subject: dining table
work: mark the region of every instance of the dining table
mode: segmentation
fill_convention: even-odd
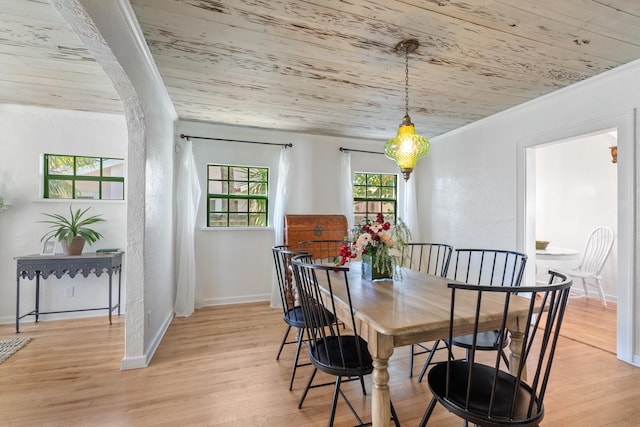
[[[536,259],[549,260],[573,260],[577,258],[580,252],[578,250],[570,248],[554,247],[549,246],[545,249],[536,249]]]
[[[579,259],[580,251],[576,249],[550,246],[544,249],[536,249],[535,258],[535,264],[536,280],[544,280],[549,269],[552,269],[560,271],[568,271],[576,268],[577,264],[576,260]]]
[[[349,319],[349,307],[346,290],[348,285],[359,335],[366,340],[373,359],[371,420],[374,427],[389,426],[391,418],[390,410],[389,361],[396,347],[448,338],[450,320],[451,290],[447,285],[456,281],[405,268],[400,271],[401,276],[394,280],[369,281],[362,278],[360,261],[350,261],[347,275],[337,273],[330,280],[337,306],[338,318]],[[510,333],[510,367],[518,366],[520,357],[519,352],[526,328],[526,316],[530,300],[525,297],[517,297],[510,305],[508,329]],[[454,336],[472,334],[476,303],[475,294],[462,292],[456,295],[456,317],[454,321]],[[499,294],[485,294],[482,299],[480,323],[481,330],[501,329],[500,322],[504,308],[504,298]],[[323,291],[328,292],[321,274],[317,279]]]

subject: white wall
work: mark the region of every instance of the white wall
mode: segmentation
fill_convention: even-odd
[[[524,178],[529,164],[524,161],[526,149],[536,145],[613,127],[618,127],[618,180],[619,231],[618,242],[619,273],[618,299],[618,358],[640,364],[640,319],[632,315],[640,306],[637,288],[638,243],[634,238],[639,222],[637,201],[634,197],[638,184],[637,174],[638,159],[635,151],[638,119],[636,110],[640,105],[640,61],[632,63],[433,139],[431,152],[420,167],[418,194],[422,233],[434,240],[448,242],[456,246],[489,246],[533,251],[535,236],[528,243],[524,237],[526,232],[525,213],[528,208],[525,198]]]
[[[273,205],[277,183],[278,163],[281,147],[230,142],[193,139],[193,149],[202,191],[198,220],[199,228],[196,232],[196,258],[197,281],[203,290],[206,305],[212,305],[253,301],[268,301],[271,294],[273,260],[270,248],[275,244],[273,229],[206,229],[206,163],[216,163],[270,167],[269,199],[270,224],[284,218],[273,218]],[[177,125],[177,134],[278,143],[293,143],[290,153],[291,163],[288,184],[288,202],[284,214],[331,214],[340,213],[340,159],[344,154],[339,151],[340,146],[362,150],[381,151],[385,142],[346,139],[233,127],[183,121]],[[352,171],[398,173],[395,163],[382,155],[358,153],[351,153]]]
[[[537,261],[539,275],[544,269],[544,265],[566,271],[578,265],[587,240],[592,230],[599,226],[609,226],[617,236],[617,164],[612,163],[609,147],[618,143],[609,133],[600,133],[595,135],[588,136],[543,146],[535,149],[536,213],[536,240],[547,240],[553,246],[579,250],[580,254],[573,260],[560,261],[556,260]],[[617,298],[617,247],[615,243],[602,271],[602,281],[606,299],[615,302]],[[591,297],[599,298],[595,287],[588,287]],[[582,286],[577,287],[582,292]]]
[[[126,158],[127,135],[125,121],[123,116],[59,110],[9,105],[0,105],[0,128],[4,130],[0,135],[0,195],[14,204],[4,213],[0,215],[0,282],[4,284],[0,289],[0,323],[15,323],[16,279],[16,264],[12,257],[39,253],[42,247],[41,238],[48,230],[47,225],[37,222],[45,219],[42,212],[67,214],[70,204],[74,209],[91,207],[90,212],[102,215],[106,222],[96,224],[95,228],[105,236],[93,246],[85,246],[84,252],[93,252],[97,248],[124,248],[126,244],[126,205],[124,201],[42,200],[43,167],[42,158],[45,153]],[[41,310],[46,311],[107,306],[108,296],[107,279],[104,275],[99,278],[92,275],[86,278],[79,276],[74,279],[65,276],[59,280],[52,276],[41,282]],[[21,280],[21,313],[34,309],[35,281]],[[42,316],[43,321],[59,318],[106,315],[106,311],[59,314]],[[64,289],[71,286],[75,290],[73,297],[64,297]],[[34,322],[34,317],[27,317],[20,322]],[[123,279],[123,293],[127,281]]]
[[[421,234],[431,240],[446,241],[456,246],[487,246],[524,249],[524,242],[517,237],[523,235],[518,167],[522,149],[520,142],[536,140],[616,114],[636,115],[640,100],[639,64],[635,63],[466,127],[432,140],[432,151],[413,174],[417,181]],[[113,63],[98,55],[98,59],[113,80],[127,112],[128,148],[129,176],[127,226],[127,259],[135,258],[135,264],[126,272],[129,279],[126,342],[126,357],[148,359],[168,323],[174,290],[172,201],[173,157],[171,128],[176,115],[168,107],[166,92],[145,60],[147,53],[140,46],[140,35],[132,32],[128,20],[132,19],[127,1],[105,2],[101,0],[52,0],[58,9],[67,5],[71,15],[84,6],[90,11],[91,20],[79,12],[78,22],[67,21],[89,42],[92,54],[112,50],[118,61]],[[226,138],[265,140],[295,138],[290,197],[286,213],[333,213],[339,208],[337,181],[341,139],[227,127],[218,129]],[[267,261],[256,263],[258,273],[247,274],[246,259],[270,258],[268,237],[240,232],[207,232],[207,247],[197,249],[211,265],[210,275],[201,279],[210,287],[205,296],[211,301],[241,300],[268,293],[270,273]],[[634,280],[638,273],[634,270],[622,277],[625,302],[636,308],[640,303]],[[627,129],[620,134],[619,152],[631,154],[626,161],[636,167],[634,129]],[[620,251],[621,267],[639,266],[637,242]],[[238,256],[215,260],[214,247],[219,251],[242,250]],[[383,142],[348,141],[365,149],[381,149]],[[619,202],[638,210],[627,186]],[[380,156],[380,160],[366,161],[372,172],[378,162],[386,169],[391,162]],[[639,220],[634,216],[624,227],[633,236]],[[630,307],[619,305],[619,312],[631,323]],[[633,333],[634,353],[640,355],[637,333]],[[215,151],[204,157],[198,161],[217,161]],[[127,81],[114,78],[125,69]],[[218,290],[234,287],[233,295]],[[640,331],[639,317],[632,327]],[[0,217],[2,223],[14,213]],[[639,184],[632,181],[631,191]],[[101,30],[95,31],[93,20]],[[109,45],[104,46],[102,34]],[[353,171],[362,169],[354,164]]]

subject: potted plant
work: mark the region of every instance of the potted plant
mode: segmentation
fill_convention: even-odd
[[[91,245],[101,238],[102,234],[88,226],[95,223],[106,221],[98,215],[86,216],[90,207],[83,210],[78,209],[74,212],[71,206],[69,207],[70,215],[68,218],[58,214],[50,214],[44,213],[42,214],[52,219],[40,222],[51,224],[52,229],[43,236],[41,241],[47,241],[54,238],[61,242],[63,252],[67,255],[81,255],[86,241]]]

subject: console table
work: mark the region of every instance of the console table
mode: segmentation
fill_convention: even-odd
[[[112,313],[116,308],[120,314],[121,273],[123,252],[115,252],[113,253],[89,253],[75,256],[59,255],[46,256],[40,255],[33,255],[14,257],[17,263],[16,300],[16,333],[19,333],[19,320],[27,316],[34,316],[37,323],[40,315],[95,310],[108,310],[110,325],[112,321]],[[57,311],[40,311],[40,278],[47,279],[51,274],[59,279],[67,273],[73,279],[79,274],[86,278],[92,273],[99,277],[104,273],[108,275],[109,294],[108,307],[91,308]],[[20,315],[20,278],[33,280],[35,276],[36,281],[35,298],[35,309],[25,314]],[[114,273],[118,273],[118,290],[117,305],[112,304],[112,277]]]

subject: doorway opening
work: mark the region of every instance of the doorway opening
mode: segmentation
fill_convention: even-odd
[[[518,142],[518,244],[534,261],[536,254],[536,240],[548,240],[554,244],[582,251],[591,230],[599,225],[610,225],[616,232],[614,247],[607,263],[609,275],[615,278],[608,281],[606,294],[611,301],[617,301],[615,353],[620,360],[640,367],[640,355],[634,355],[633,345],[635,332],[634,317],[635,292],[634,287],[634,262],[635,244],[633,165],[635,156],[633,111],[599,119],[595,119],[570,128],[562,128]],[[577,192],[595,202],[595,188],[605,183],[589,184],[574,181],[579,172],[567,163],[587,154],[579,153],[575,143],[585,147],[591,138],[603,139],[593,155],[599,164],[590,166],[592,170],[587,172],[595,175],[594,168],[606,168],[616,176],[607,178],[616,182],[600,204],[608,204],[613,206],[598,206],[599,213],[585,212],[593,207],[580,207],[574,198]],[[546,206],[537,207],[537,186],[564,186],[562,194],[550,202],[541,200]],[[561,227],[554,224],[554,219],[537,218],[539,208],[549,212],[556,211],[569,216]],[[525,283],[536,283],[536,262],[530,262],[527,267]],[[537,170],[537,158],[551,157],[551,171]],[[617,135],[618,162],[613,165],[609,145]],[[537,175],[544,173],[553,175],[555,179],[542,185]],[[592,221],[601,222],[600,214],[618,219],[608,224],[596,224]],[[576,259],[572,265],[577,265],[580,260]]]
[[[546,281],[546,273],[550,268],[562,271],[569,271],[577,267],[581,260],[587,239],[595,228],[603,226],[611,228],[616,236],[618,229],[617,163],[612,162],[611,147],[617,147],[617,129],[609,129],[601,132],[536,146],[531,153],[535,158],[535,241],[545,241],[548,245],[546,250],[535,250],[536,281]],[[616,345],[615,326],[615,313],[617,309],[617,247],[615,243],[600,274],[609,313],[605,312],[597,287],[586,286],[587,296],[579,278],[574,281],[570,306],[581,309],[584,316],[602,318],[598,323],[614,329],[602,334],[604,338],[595,342],[578,329],[566,329],[569,338],[599,347],[604,351],[615,352]],[[586,282],[595,284],[592,278]]]
[[[557,251],[558,256],[548,255],[542,261],[537,253],[538,276],[545,269],[540,266],[554,267],[565,271],[578,266],[586,241],[593,229],[600,226],[610,227],[614,232],[615,237],[618,233],[617,163],[612,162],[610,147],[617,146],[617,129],[610,129],[595,134],[579,136],[573,139],[536,146],[533,150],[535,157],[535,234],[536,240],[548,242],[549,253],[553,254],[555,248],[562,249]],[[617,302],[617,248],[615,243],[601,273],[606,301]],[[590,298],[599,298],[592,287],[588,288]],[[580,286],[574,286],[576,294],[583,293]]]

